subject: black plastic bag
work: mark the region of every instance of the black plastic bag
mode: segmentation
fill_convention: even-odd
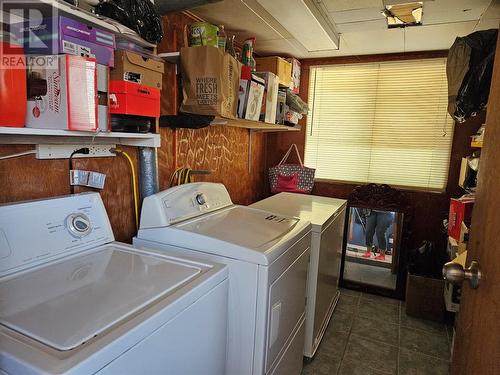
[[[179,115],[165,115],[160,117],[160,127],[183,128],[200,129],[209,126],[216,116],[211,116],[194,114],[179,112]]]
[[[421,245],[418,248],[410,250],[408,256],[408,271],[413,275],[435,278],[442,278],[442,267],[447,261],[446,248],[440,248],[436,246],[431,242],[427,241],[423,241]]]
[[[458,122],[463,122],[478,113],[486,106],[488,99],[491,81],[498,29],[491,29],[482,31],[475,32],[465,37],[456,39],[449,52],[447,64],[447,71],[449,91],[449,103],[448,110],[451,116]],[[458,92],[453,92],[457,87],[457,80],[459,81],[463,77]]]
[[[163,30],[161,17],[157,8],[150,0],[106,0],[97,5],[95,9],[96,13],[113,19],[135,31],[144,39],[151,43],[157,44],[163,39]]]

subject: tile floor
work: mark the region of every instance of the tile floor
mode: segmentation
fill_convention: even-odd
[[[340,299],[321,344],[313,360],[309,363],[304,363],[303,375],[372,375],[385,374],[408,375],[448,375],[449,364],[451,333],[446,325],[410,317],[405,314],[404,305],[400,301],[363,293],[342,289]]]

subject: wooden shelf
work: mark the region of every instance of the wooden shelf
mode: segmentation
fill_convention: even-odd
[[[79,20],[87,24],[97,27],[114,34],[118,38],[127,40],[137,44],[143,47],[152,49],[156,47],[156,45],[148,42],[141,37],[134,31],[125,26],[120,24],[116,21],[105,17],[101,17],[65,2],[61,0],[40,0],[40,4],[39,7],[48,14],[54,14],[66,16],[66,17]],[[17,3],[16,8],[22,9],[23,5],[22,1]],[[24,4],[29,7],[29,3]]]
[[[77,143],[110,144],[116,144],[132,146],[151,147],[160,147],[161,142],[159,134],[147,133],[133,133],[111,132],[90,132],[49,129],[22,128],[8,127],[0,127],[0,144],[73,144]]]
[[[265,132],[279,132],[296,131],[300,131],[300,127],[296,127],[281,125],[267,123],[259,121],[255,121],[243,119],[230,119],[226,118],[216,117],[211,124],[213,126],[219,125],[235,127],[243,128],[248,129],[252,131]]]

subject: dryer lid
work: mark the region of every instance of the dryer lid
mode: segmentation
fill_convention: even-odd
[[[58,350],[70,350],[80,345],[156,301],[196,278],[203,271],[199,267],[182,264],[158,256],[128,250],[116,246],[106,245],[95,251],[82,254],[23,273],[19,276],[10,278],[0,283],[0,323],[12,329]]]
[[[269,212],[236,205],[212,214],[205,215],[200,218],[177,224],[175,228],[195,233],[241,247],[251,249],[260,252],[266,252],[271,248],[296,226],[300,219],[293,217],[283,215],[275,214]]]

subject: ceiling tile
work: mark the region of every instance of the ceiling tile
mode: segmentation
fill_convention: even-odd
[[[496,19],[500,18],[500,0],[493,0],[483,15],[484,19]]]
[[[355,32],[342,34],[344,42],[343,46],[341,42],[341,49],[343,49],[346,55],[359,55],[400,52],[403,51],[404,41],[403,29],[385,29],[383,30],[376,30],[369,32]]]
[[[375,30],[382,30],[387,29],[387,23],[385,19],[386,18],[382,18],[378,20],[360,22],[356,22],[340,24],[337,25],[337,29],[340,33],[357,32],[365,32]]]
[[[500,22],[500,18],[495,19],[493,18],[490,18],[486,19],[482,19],[477,25],[474,30],[474,31],[492,29],[498,29],[499,27]]]
[[[299,42],[292,38],[288,39],[282,39],[261,41],[256,43],[256,52],[260,55],[276,55],[293,56],[299,58],[306,57],[308,52],[305,48],[301,46]]]
[[[425,50],[430,50],[449,49],[457,36],[464,36],[469,34],[472,32],[477,21],[470,21],[468,22],[463,22],[447,24],[414,27],[406,28],[406,51],[421,51],[425,45]]]
[[[289,32],[279,25],[263,8],[259,10],[259,15],[255,14],[243,1],[237,0],[224,0],[224,1],[207,5],[193,9],[192,12],[207,21],[216,24],[224,24],[227,31],[236,35],[239,40],[255,35],[258,41],[270,40],[274,40],[282,38],[291,38]],[[246,1],[253,6],[260,7],[256,1]],[[264,19],[265,15],[269,19]]]
[[[364,8],[366,9],[351,10],[347,11],[335,12],[328,13],[335,23],[337,25],[345,23],[365,21],[371,20],[384,19],[383,15],[381,13],[382,8]]]
[[[423,13],[423,25],[443,24],[442,23],[456,22],[478,20],[488,7],[490,0],[437,0],[433,1],[424,2]]]
[[[383,9],[382,0],[323,0],[323,2],[327,8],[328,12],[341,11],[368,8],[378,8]]]

